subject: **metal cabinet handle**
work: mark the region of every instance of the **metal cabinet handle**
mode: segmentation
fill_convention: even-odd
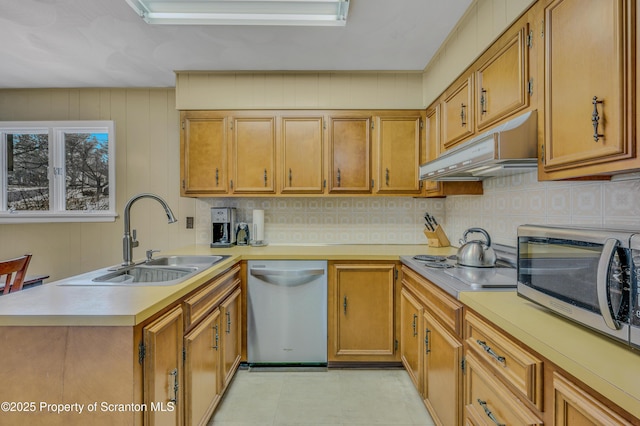
[[[487,103],[486,98],[487,90],[483,88],[481,90],[480,104],[481,106],[481,114],[483,115],[487,113],[486,106]]]
[[[466,116],[465,111],[466,105],[465,107],[464,103],[461,103],[461,110],[460,114],[461,120],[461,127],[467,126],[466,125]]]
[[[506,360],[506,358],[502,356],[497,355],[486,343],[485,341],[482,341],[478,339],[475,341],[488,353],[498,361],[504,364]]]
[[[597,96],[594,96],[592,100],[593,107],[592,118],[592,123],[594,131],[593,137],[595,142],[598,142],[600,138],[604,138],[604,134],[598,134],[598,130],[600,118],[597,107],[597,104],[602,104],[605,102],[602,100],[598,100]]]
[[[389,170],[390,169],[386,168],[385,176],[386,186],[389,186],[389,180],[390,176],[389,174]]]
[[[413,335],[414,337],[417,336],[417,319],[418,317],[415,313],[413,316],[413,325],[412,323],[413,331]]]
[[[338,168],[336,177],[337,179],[337,186],[340,187],[341,185],[341,172],[339,168]]]
[[[267,187],[267,170],[265,167],[264,172],[264,186]]]
[[[343,307],[344,315],[348,314],[347,313],[347,298],[348,297],[344,296],[343,301]]]
[[[215,175],[216,187],[219,186],[219,170],[220,169],[216,168]]]
[[[226,333],[229,334],[231,333],[231,313],[227,311],[226,313],[227,321],[227,326]]]
[[[179,382],[178,373],[178,369],[176,368],[169,373],[170,376],[173,376],[173,394],[174,392],[173,398],[169,399],[169,401],[175,404],[178,402]]]
[[[424,339],[425,345],[425,354],[427,354],[431,352],[431,351],[429,348],[429,335],[430,331],[427,327],[425,330],[425,341]]]
[[[218,326],[217,324],[213,326],[212,329],[215,330],[214,335],[214,344],[211,349],[215,349],[217,351],[219,348],[219,333]]]
[[[477,399],[478,402],[483,409],[486,415],[494,422],[496,426],[505,426],[505,424],[499,422],[495,416],[488,407],[486,401],[480,400],[482,399]]]
[[[288,175],[289,181],[289,186],[292,186],[292,170],[293,169],[289,168],[289,177]]]

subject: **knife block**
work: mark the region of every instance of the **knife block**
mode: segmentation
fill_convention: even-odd
[[[430,231],[425,228],[424,233],[427,238],[428,242],[428,246],[433,247],[446,247],[450,246],[450,242],[447,237],[444,231],[440,225],[436,225],[435,231]]]

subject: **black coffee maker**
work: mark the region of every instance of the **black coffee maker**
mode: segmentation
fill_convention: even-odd
[[[216,207],[211,208],[212,224],[212,242],[210,246],[212,248],[231,247],[236,241],[236,225],[235,227],[236,209],[233,207],[223,207],[221,208]]]

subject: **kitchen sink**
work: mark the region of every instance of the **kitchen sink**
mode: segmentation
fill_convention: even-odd
[[[205,266],[208,265],[212,265],[229,256],[210,256],[204,255],[200,256],[186,255],[184,256],[176,255],[174,256],[162,256],[145,262],[145,265],[160,266],[169,266],[190,267],[192,266],[197,267],[201,265]]]
[[[129,266],[118,266],[97,270],[61,281],[58,285],[93,286],[103,285],[124,286],[130,285],[145,286],[168,286],[178,284],[228,258],[230,256],[203,256],[164,256],[149,260],[145,262]]]
[[[193,273],[198,271],[198,268],[192,267],[183,268],[148,266],[144,265],[142,266],[137,266],[119,271],[112,272],[92,279],[93,282],[100,283],[117,283],[121,284],[132,283],[161,283],[172,282],[176,280],[181,280],[185,277]]]

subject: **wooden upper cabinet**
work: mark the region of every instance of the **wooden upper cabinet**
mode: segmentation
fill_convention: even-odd
[[[376,117],[376,130],[378,167],[375,185],[377,193],[393,193],[416,194],[420,193],[418,163],[420,158],[421,126],[421,117]]]
[[[477,181],[455,182],[451,182],[431,181],[427,180],[423,182],[425,197],[444,197],[448,195],[483,195],[483,190],[482,182]],[[426,154],[420,164],[436,159],[440,151],[440,109],[441,105],[439,102],[427,109],[425,124],[426,129],[425,136],[426,134],[425,148]]]
[[[528,48],[527,44],[528,34],[528,25],[524,25],[498,44],[499,50],[483,63],[476,72],[477,91],[476,95],[477,103],[475,110],[476,121],[478,130],[485,129],[500,120],[528,106]]]
[[[282,193],[322,193],[324,189],[324,150],[323,127],[323,117],[283,117],[281,123],[281,139],[282,163],[280,179]]]
[[[474,133],[473,74],[471,74],[450,87],[445,93],[441,104],[442,106],[442,135],[440,153],[444,152]]]
[[[635,26],[635,0],[604,0],[590,3],[587,8],[582,0],[549,0],[544,10],[545,36],[545,121],[543,155],[544,172],[551,172],[546,178],[566,178],[618,171],[625,166],[615,162],[636,156],[634,137],[635,117],[634,113],[635,97],[633,75],[635,52],[634,30]],[[542,179],[545,173],[539,173]]]
[[[275,193],[275,162],[276,140],[275,117],[232,117],[231,122],[231,129],[233,152],[232,151],[233,178],[230,184],[233,193]]]
[[[371,123],[371,117],[329,117],[329,144],[330,156],[329,179],[329,193],[371,193],[371,137],[370,133]]]
[[[186,196],[192,195],[223,194],[228,193],[228,184],[227,121],[226,117],[209,112],[194,112],[188,111],[181,113],[182,130],[181,135],[181,195]]]

